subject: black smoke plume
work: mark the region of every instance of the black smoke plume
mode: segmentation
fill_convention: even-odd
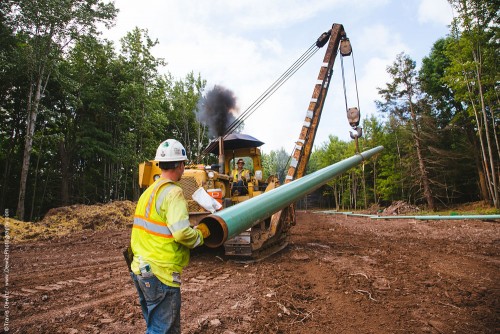
[[[207,92],[206,96],[201,99],[198,109],[199,111],[199,120],[208,126],[209,130],[209,135],[213,137],[218,137],[224,135],[228,127],[236,120],[235,115],[238,114],[239,110],[236,104],[236,98],[232,91],[221,86],[215,85],[213,89]]]

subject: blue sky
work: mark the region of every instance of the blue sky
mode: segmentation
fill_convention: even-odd
[[[226,0],[201,1],[185,0],[114,0],[119,11],[115,27],[104,33],[104,37],[116,42],[135,27],[147,29],[150,37],[159,41],[153,52],[156,57],[164,58],[168,64],[164,70],[179,80],[192,71],[207,81],[207,90],[218,84],[233,91],[238,100],[239,110],[244,111],[253,102],[334,23],[342,23],[353,47],[362,117],[377,113],[374,100],[378,99],[377,87],[384,87],[389,80],[385,67],[393,63],[398,53],[405,52],[420,65],[422,58],[428,55],[434,42],[448,34],[452,16],[451,8],[446,0],[258,0],[248,1]],[[299,135],[325,51],[323,47],[307,63],[245,122],[244,132],[266,143],[262,148],[265,153],[282,148],[290,153]],[[345,141],[349,140],[349,126],[347,122],[340,64],[337,58],[332,80],[315,141],[315,147],[327,141],[330,134]],[[344,58],[347,80],[348,107],[357,106],[351,58]]]

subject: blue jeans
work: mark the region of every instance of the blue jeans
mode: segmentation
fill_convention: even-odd
[[[238,191],[238,195],[247,195],[248,193],[248,186],[243,180],[239,180],[241,181],[233,182],[232,193],[233,196],[235,193],[235,191]]]
[[[144,318],[147,326],[146,334],[180,334],[180,321],[181,297],[180,288],[172,287],[165,285],[155,276],[145,278],[140,275],[130,273],[139,296],[139,300]]]

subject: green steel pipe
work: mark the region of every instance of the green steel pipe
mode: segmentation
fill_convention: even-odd
[[[376,215],[364,214],[362,214],[348,213],[344,215],[349,216],[365,217],[372,218],[377,217]]]
[[[393,215],[389,216],[377,215],[361,214],[357,214],[350,212],[339,212],[329,210],[331,211],[319,211],[319,213],[330,214],[340,214],[348,216],[356,216],[367,217],[373,219],[381,219],[385,220],[396,219],[405,219],[428,220],[461,220],[466,219],[489,220],[493,220],[500,219],[500,214],[482,215],[479,214],[475,215],[420,215],[422,216],[416,215],[415,216],[409,215]]]
[[[451,215],[447,216],[435,215],[429,215],[427,216],[382,216],[372,217],[375,219],[405,219],[428,220],[452,220],[473,219],[481,220],[490,219],[500,219],[500,215]]]
[[[271,216],[275,213],[291,204],[322,186],[336,176],[343,173],[353,167],[383,150],[382,146],[376,147],[341,161],[274,189],[236,205],[226,208],[216,213],[203,218],[200,222],[206,224],[211,233],[209,237],[205,239],[204,243],[209,247],[215,248],[223,244],[226,240],[230,239],[251,227],[258,222]]]

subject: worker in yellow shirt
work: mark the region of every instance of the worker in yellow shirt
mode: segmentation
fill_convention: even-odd
[[[245,169],[244,168],[245,163],[243,159],[239,158],[237,162],[237,169],[232,169],[232,181],[233,179],[232,188],[232,194],[237,196],[240,195],[244,195],[248,194],[247,182],[250,180],[250,174],[249,170]]]
[[[182,270],[189,263],[190,249],[202,245],[204,240],[210,233],[206,225],[200,224],[194,228],[190,226],[187,202],[184,197],[182,189],[178,183],[184,171],[187,158],[185,149],[181,143],[173,139],[168,139],[160,144],[157,150],[155,159],[159,164],[161,171],[161,177],[145,190],[139,200],[136,208],[131,236],[131,248],[133,255],[133,260],[131,264],[131,275],[138,292],[140,304],[147,328],[146,333],[180,333],[180,320],[181,300],[180,289]]]

